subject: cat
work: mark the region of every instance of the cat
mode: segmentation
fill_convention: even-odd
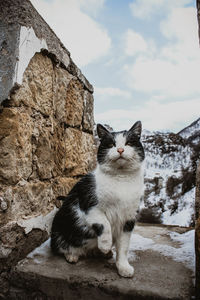
[[[127,258],[131,234],[134,227],[136,215],[140,200],[143,194],[143,164],[145,156],[143,147],[140,141],[142,126],[139,120],[128,131],[110,132],[101,124],[97,124],[97,131],[100,141],[97,154],[97,166],[94,171],[84,176],[72,189],[67,196],[60,196],[59,199],[63,200],[63,204],[53,219],[51,235],[51,248],[54,253],[63,253],[67,261],[71,263],[76,263],[81,256],[85,256],[92,249],[98,248],[104,254],[109,253],[114,244],[116,248],[116,266],[119,274],[124,277],[132,277],[134,273],[134,269],[129,263]]]

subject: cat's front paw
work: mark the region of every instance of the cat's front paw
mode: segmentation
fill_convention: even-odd
[[[134,273],[134,268],[128,263],[124,263],[126,264],[117,264],[117,267],[119,275],[123,277],[129,278],[133,277]]]
[[[106,237],[104,238],[99,238],[98,241],[98,249],[105,254],[107,254],[111,251],[112,245],[112,240],[110,238],[106,238]]]
[[[79,256],[74,254],[65,253],[64,255],[67,261],[68,262],[74,264],[72,263],[77,263],[79,258]]]

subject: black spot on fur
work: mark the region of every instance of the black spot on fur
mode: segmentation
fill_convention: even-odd
[[[104,228],[105,227],[101,224],[95,223],[92,225],[92,227],[96,234],[98,236],[102,235]]]
[[[128,232],[132,231],[135,225],[135,220],[134,219],[132,220],[128,220],[125,224],[123,230],[124,232]]]
[[[141,161],[143,161],[145,157],[144,149],[140,141],[140,138],[135,134],[129,131],[128,133],[127,131],[126,138],[126,144],[127,144],[135,148],[136,149],[138,154],[139,154]]]
[[[112,133],[107,133],[101,138],[101,142],[98,149],[97,155],[97,159],[100,164],[105,162],[105,159],[107,155],[108,150],[114,146],[116,146],[115,141],[114,134]]]

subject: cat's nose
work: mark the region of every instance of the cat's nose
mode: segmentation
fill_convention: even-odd
[[[123,148],[119,148],[118,147],[117,152],[119,152],[120,156],[124,151],[124,149]]]

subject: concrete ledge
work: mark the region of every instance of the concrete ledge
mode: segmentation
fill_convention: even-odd
[[[51,254],[48,241],[29,255],[27,258],[19,262],[12,272],[10,299],[88,299],[146,299],[166,299],[181,300],[190,299],[194,293],[194,286],[193,282],[194,274],[194,268],[193,245],[191,245],[191,240],[194,236],[194,230],[188,232],[185,228],[175,227],[146,225],[138,224],[132,237],[130,248],[129,261],[134,265],[135,271],[135,276],[131,279],[121,278],[117,273],[113,257],[111,260],[99,259],[82,259],[75,265],[68,264],[63,257],[56,257]]]

